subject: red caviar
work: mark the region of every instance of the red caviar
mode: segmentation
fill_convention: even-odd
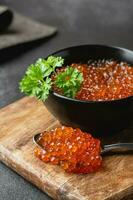
[[[89,134],[85,132],[83,132],[79,129],[78,128],[74,129],[70,127],[66,127],[62,126],[64,127],[57,128],[54,130],[48,131],[41,134],[38,143],[42,145],[43,149],[36,147],[34,152],[37,157],[43,161],[47,163],[55,164],[56,165],[60,165],[66,172],[81,173],[88,173],[93,172],[99,169],[102,163],[102,159],[100,155],[101,149],[100,142],[99,140],[94,138]]]
[[[77,94],[75,98],[81,100],[101,101],[105,101],[119,99],[129,97],[129,96],[133,96],[133,67],[132,67],[126,63],[122,62],[118,62],[113,60],[98,60],[100,61],[91,62],[88,64],[72,64],[71,66],[76,68],[83,73],[84,80],[80,90]],[[59,93],[61,92],[55,87],[54,90]]]

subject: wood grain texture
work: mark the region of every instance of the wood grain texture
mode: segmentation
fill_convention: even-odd
[[[50,114],[41,102],[37,101],[33,98],[28,98],[26,97],[0,110],[0,160],[10,167],[26,179],[34,184],[43,191],[45,192],[55,199],[64,200],[114,200],[123,199],[130,195],[130,199],[133,199],[133,154],[125,155],[112,155],[104,157],[103,166],[101,170],[94,174],[82,175],[68,174],[63,171],[60,167],[46,164],[37,159],[33,154],[34,146],[32,139],[33,135],[44,130],[59,126],[59,122]],[[133,138],[133,129],[130,128],[114,138],[108,141],[131,141]]]

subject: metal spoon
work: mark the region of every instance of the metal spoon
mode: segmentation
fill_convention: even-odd
[[[114,143],[116,144],[104,145],[102,148],[101,154],[108,153],[106,152],[120,153],[124,153],[129,151],[133,151],[133,143]],[[43,149],[43,145],[42,147],[41,144],[38,143],[38,139],[39,139],[41,133],[39,133],[33,136],[33,141],[38,147]]]

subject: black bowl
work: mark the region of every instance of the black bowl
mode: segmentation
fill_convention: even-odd
[[[118,100],[106,101],[85,101],[77,100],[65,97],[54,92],[51,92],[48,99],[44,103],[50,112],[64,125],[78,127],[85,131],[90,132],[97,136],[108,135],[115,133],[115,132],[125,128],[132,123],[133,111],[133,97],[130,97]],[[133,65],[133,52],[129,50],[121,48],[109,46],[97,45],[84,45],[80,46],[77,46],[64,49],[56,52],[51,55],[58,56],[62,56],[65,60],[65,65],[78,62],[85,63],[90,59],[94,60],[101,59],[114,59],[120,61],[124,61],[128,63]]]

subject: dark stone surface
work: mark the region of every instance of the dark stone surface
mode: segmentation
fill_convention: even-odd
[[[132,34],[133,36],[133,11],[132,13],[133,4],[133,0],[114,0],[110,1],[102,0],[54,0],[47,1],[41,0],[28,0],[24,1],[12,0],[0,0],[0,3],[5,4],[19,12],[43,23],[56,26],[59,32],[56,36],[39,44],[33,45],[34,44],[29,45],[24,50],[22,45],[17,49],[15,48],[7,52],[0,52],[0,57],[5,59],[5,61],[0,63],[0,108],[22,97],[18,89],[18,83],[25,71],[27,65],[33,62],[39,57],[43,57],[56,50],[69,46],[90,43],[94,43],[121,46],[126,48],[133,49]],[[26,200],[35,199],[33,200],[51,199],[30,184],[25,181],[20,177],[2,164],[0,164],[0,200]]]

